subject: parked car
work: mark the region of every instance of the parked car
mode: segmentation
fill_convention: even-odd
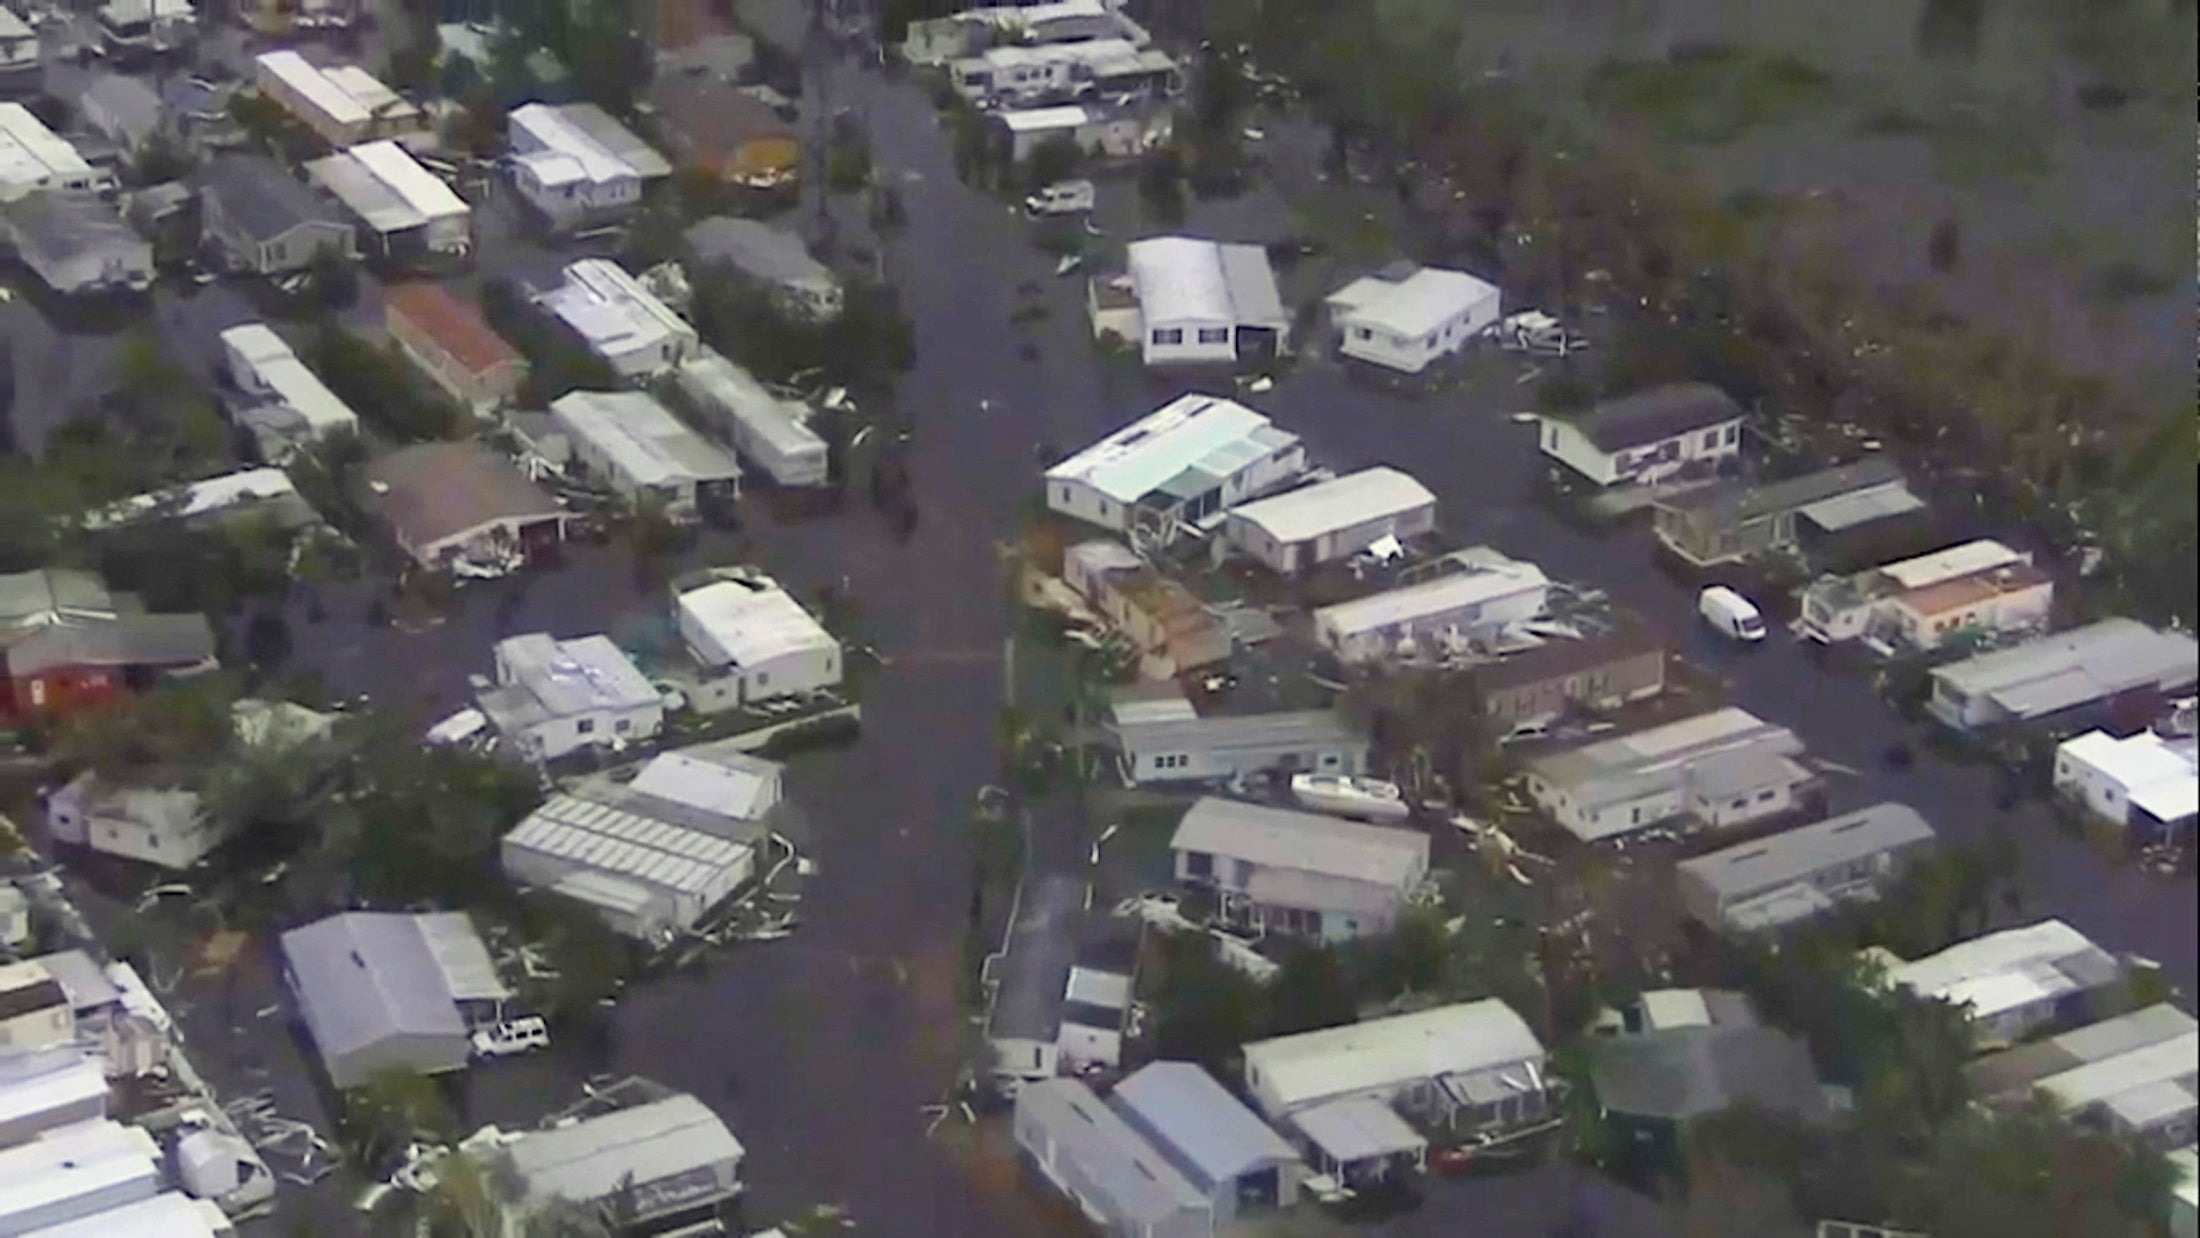
[[[510,1056],[549,1046],[546,1021],[539,1015],[524,1015],[476,1029],[472,1036],[473,1050],[481,1056],[494,1057]]]
[[[1761,614],[1756,606],[1736,591],[1723,585],[1713,585],[1704,589],[1699,597],[1698,612],[1714,630],[1730,639],[1743,642],[1756,642],[1764,639],[1766,630]]]
[[[1033,216],[1055,216],[1088,213],[1094,209],[1096,193],[1093,183],[1088,180],[1079,179],[1056,182],[1045,186],[1026,198],[1024,204],[1026,213]]]

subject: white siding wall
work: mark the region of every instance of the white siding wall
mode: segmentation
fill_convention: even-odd
[[[2037,586],[1992,597],[1962,611],[1935,615],[1924,615],[1898,603],[1891,605],[1904,640],[1923,649],[1937,648],[1950,634],[1969,629],[2003,632],[2045,625],[2052,605],[2053,589],[2051,582],[2043,582]]]
[[[1192,320],[1182,319],[1160,320],[1149,317],[1143,322],[1142,357],[1146,365],[1227,363],[1235,361],[1234,324],[1227,320]]]
[[[1601,452],[1586,436],[1565,420],[1545,418],[1539,425],[1542,453],[1556,459],[1595,483],[1608,485],[1647,473],[1656,474],[1690,462],[1724,460],[1740,453],[1739,418],[1611,455]],[[1622,458],[1656,457],[1669,450],[1673,455],[1648,469],[1623,470],[1619,465]]]
[[[2118,824],[2128,824],[2130,811],[2129,789],[2120,779],[2067,751],[2057,752],[2052,782],[2059,792],[2080,802],[2087,811],[2096,816]]]
[[[524,738],[533,755],[541,759],[554,759],[593,744],[609,744],[616,740],[633,742],[654,736],[661,729],[663,717],[662,705],[654,701],[646,705],[624,710],[601,710],[578,716],[553,719],[529,729]]]
[[[1344,355],[1410,373],[1418,373],[1436,359],[1461,350],[1497,319],[1498,299],[1492,298],[1485,302],[1464,308],[1426,336],[1408,338],[1380,328],[1371,328],[1345,323],[1340,351]]]
[[[1070,479],[1061,480],[1051,479],[1046,482],[1047,502],[1050,510],[1112,530],[1121,531],[1127,527],[1128,508],[1108,498],[1082,480]]]

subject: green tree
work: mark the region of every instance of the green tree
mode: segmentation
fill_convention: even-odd
[[[343,1095],[343,1106],[337,1125],[338,1139],[355,1165],[370,1174],[385,1167],[413,1142],[443,1143],[455,1138],[455,1115],[441,1087],[432,1079],[415,1071],[393,1068],[378,1072]]]
[[[1353,988],[1338,949],[1327,945],[1302,944],[1289,949],[1268,988],[1265,1033],[1274,1037],[1352,1023],[1358,1018]]]
[[[1157,943],[1158,975],[1153,1006],[1155,1052],[1161,1058],[1196,1061],[1219,1077],[1231,1077],[1240,1046],[1264,1033],[1264,996],[1258,984],[1220,960],[1213,940],[1200,932],[1162,934]]]
[[[1083,152],[1073,137],[1067,134],[1058,134],[1037,144],[1027,157],[1025,165],[1026,188],[1033,191],[1069,177],[1075,173],[1083,159]]]

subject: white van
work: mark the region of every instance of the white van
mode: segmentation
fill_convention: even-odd
[[[1727,586],[1715,585],[1704,589],[1699,598],[1699,613],[1712,628],[1732,640],[1750,642],[1761,641],[1767,633],[1760,611],[1748,600]]]
[[[1095,187],[1090,180],[1067,180],[1049,184],[1026,198],[1024,204],[1027,215],[1036,216],[1055,216],[1087,213],[1094,209],[1096,197]]]

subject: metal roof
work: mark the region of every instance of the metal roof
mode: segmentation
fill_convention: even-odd
[[[2019,719],[2039,717],[2152,682],[2170,686],[2200,678],[2200,648],[2190,634],[2152,629],[2129,618],[2113,618],[1933,669],[1932,676],[1942,687],[1966,696],[1984,696]]]
[[[1340,291],[1358,294],[1344,320],[1351,325],[1375,328],[1405,339],[1421,338],[1472,306],[1499,298],[1500,292],[1494,285],[1466,273],[1436,268],[1421,268],[1400,282],[1374,280],[1379,287],[1361,289],[1359,281]]]
[[[1076,105],[1062,105],[1048,107],[1025,109],[1006,109],[993,112],[992,116],[1012,133],[1022,133],[1074,127],[1084,124],[1091,117],[1086,109]]]
[[[2200,812],[2200,743],[2191,738],[2168,740],[2148,730],[2120,740],[2096,730],[2065,742],[2059,751],[2105,774],[2123,787],[2128,802],[2163,822],[2177,822]]]
[[[1307,541],[1364,523],[1400,515],[1435,505],[1435,496],[1413,477],[1397,469],[1385,466],[1366,469],[1285,493],[1247,503],[1232,509],[1228,518],[1258,527],[1274,540],[1287,545]]]
[[[503,1148],[501,1156],[525,1199],[540,1206],[557,1197],[584,1203],[604,1199],[631,1181],[638,1215],[644,1219],[732,1185],[719,1176],[730,1176],[746,1152],[721,1119],[693,1095],[679,1094],[550,1129],[528,1132]]]
[[[365,124],[373,116],[368,106],[296,51],[285,49],[261,54],[255,61],[259,70],[279,80],[339,124]]]
[[[1684,1121],[1746,1104],[1767,1112],[1810,1121],[1823,1120],[1828,1110],[1807,1048],[1798,1040],[1766,1026],[1685,1026],[1600,1040],[1594,1047],[1592,1070],[1597,1099],[1603,1111]]]
[[[1766,483],[1735,482],[1685,491],[1660,500],[1657,505],[1665,509],[1704,514],[1714,523],[1733,526],[1799,510],[1836,498],[1884,488],[1899,488],[1903,480],[1898,464],[1882,455],[1784,480]]]
[[[334,1069],[337,1060],[385,1040],[411,1036],[462,1038],[466,1031],[447,977],[415,916],[399,913],[349,911],[281,934],[281,947],[304,1020],[323,1058]]]
[[[2054,1036],[1987,1055],[1972,1064],[1966,1071],[1974,1095],[1987,1098],[2028,1095],[2039,1080],[2069,1071],[2088,1063],[2110,1059],[2139,1048],[2191,1034],[2200,1027],[2193,1016],[2167,1003],[2160,1003]]]
[[[2130,1049],[2039,1080],[2035,1087],[2074,1111],[2098,1105],[2107,1108],[2131,1127],[2142,1128],[2180,1113],[2190,1113],[2200,1105],[2194,1086],[2195,1065],[2200,1063],[2200,1031],[2188,1030],[2179,1035]]]
[[[1653,728],[1534,758],[1526,763],[1529,771],[1550,785],[1566,789],[1572,800],[1586,807],[1596,807],[1688,785],[1694,768],[1711,758],[1753,750],[1785,757],[1800,754],[1804,746],[1791,730],[1764,721],[1742,709],[1729,707]],[[1593,836],[1604,837],[1633,827],[1616,820]]]
[[[235,1230],[217,1203],[171,1191],[70,1221],[30,1231],[25,1238],[233,1238]]]
[[[680,612],[703,631],[730,665],[748,668],[792,653],[838,648],[838,641],[778,584],[723,580],[681,593],[676,601]]]
[[[430,220],[466,216],[471,209],[446,183],[425,169],[397,142],[384,140],[362,144],[351,149],[345,154],[398,195],[409,206]]]
[[[1823,531],[1830,533],[1843,532],[1880,520],[1911,514],[1926,509],[1926,503],[1901,483],[1890,484],[1847,494],[1803,506],[1798,514]]]
[[[546,717],[566,717],[601,709],[627,709],[656,704],[659,694],[632,662],[608,637],[597,634],[559,641],[543,633],[531,633],[501,640],[495,648],[496,663],[505,673],[504,684],[522,688],[540,705]]]
[[[2051,919],[2031,925],[2004,930],[1959,943],[1937,953],[1890,969],[1887,979],[1893,984],[1961,1007],[1968,1006],[1973,1018],[1985,1018],[2064,994],[2087,991],[2112,982],[2121,974],[2121,966],[2111,954],[2060,920]]]
[[[1327,1099],[1524,1062],[1541,1063],[1545,1051],[1523,1019],[1500,1000],[1492,998],[1255,1042],[1244,1046],[1247,1076],[1257,1090],[1275,1097],[1284,1112]]]
[[[728,872],[752,861],[753,851],[748,845],[609,805],[563,794],[552,797],[504,836],[503,846],[535,852],[572,864],[612,874],[627,881],[693,896],[711,889]]]
[[[1204,749],[1217,750],[1270,747],[1365,747],[1367,739],[1355,732],[1338,712],[1328,709],[1241,715],[1222,715],[1188,718],[1140,718],[1121,722],[1115,728],[1121,745],[1127,752],[1142,749]]]
[[[1872,570],[1902,590],[1916,589],[1982,572],[2028,562],[2030,558],[1995,540],[1979,539],[1945,548],[1935,552],[1883,565]]]
[[[1164,1223],[1184,1212],[1208,1213],[1208,1200],[1172,1165],[1079,1080],[1056,1078],[1026,1085],[1019,1090],[1015,1104],[1017,1128],[1038,1125],[1052,1141],[1053,1160],[1070,1163],[1111,1224]]]
[[[485,944],[468,916],[464,912],[447,911],[417,914],[413,920],[444,979],[447,990],[458,1000],[496,1000],[509,997],[512,993],[499,976]]]
[[[1368,1097],[1348,1097],[1304,1109],[1290,1116],[1291,1123],[1332,1161],[1339,1164],[1349,1164],[1375,1157],[1415,1152],[1425,1147],[1428,1141],[1384,1103]]]
[[[694,328],[645,288],[615,262],[603,259],[583,259],[565,267],[563,284],[537,299],[599,352],[622,352],[671,338],[693,339]]]
[[[8,229],[27,262],[40,258],[56,263],[87,253],[103,254],[107,261],[128,263],[132,256],[141,258],[139,265],[150,264],[150,243],[124,222],[116,207],[94,192],[41,188],[1,207]]]
[[[1686,860],[1677,866],[1717,892],[1723,901],[1745,898],[1894,850],[1931,843],[1938,837],[1922,816],[1905,804],[1887,802]]]
[[[252,323],[229,329],[219,336],[227,347],[247,362],[251,373],[237,377],[265,388],[307,423],[311,432],[316,435],[357,427],[358,415],[294,354],[289,345],[264,324]]]
[[[1547,590],[1549,581],[1538,565],[1508,559],[1499,564],[1481,563],[1430,580],[1317,609],[1313,616],[1318,630],[1340,637],[1409,624],[1431,616],[1442,615],[1512,596]]]
[[[365,469],[368,479],[387,488],[373,498],[377,512],[397,529],[404,544],[418,552],[500,521],[557,518],[562,509],[501,457],[474,442],[436,442],[411,445],[372,459]]]
[[[1184,236],[1162,236],[1132,242],[1127,248],[1127,265],[1147,327],[1175,322],[1225,325],[1248,324],[1282,328],[1288,324],[1265,251],[1258,246],[1225,243]]]
[[[344,207],[377,233],[391,234],[425,226],[429,216],[412,204],[394,187],[383,182],[365,165],[345,151],[304,164],[304,168],[311,179],[338,199]]]
[[[51,624],[73,617],[111,617],[116,611],[115,599],[101,578],[90,572],[58,568],[45,568],[0,576],[0,629]]]
[[[704,219],[686,229],[685,241],[697,260],[704,263],[729,262],[758,279],[785,284],[815,283],[832,284],[838,281],[829,268],[815,259],[800,235],[770,226],[760,220],[722,215]]]
[[[721,747],[698,748],[661,753],[649,761],[630,782],[631,789],[700,810],[750,822],[761,818],[778,802],[784,767],[777,763]]]
[[[1119,1082],[1108,1103],[1204,1193],[1255,1169],[1299,1159],[1288,1143],[1198,1065],[1179,1061],[1153,1061]]]
[[[1256,865],[1306,871],[1403,890],[1417,880],[1428,868],[1429,836],[1419,831],[1358,824],[1326,816],[1204,796],[1184,815],[1171,840],[1171,851],[1192,851],[1247,861]]]
[[[1653,443],[1688,432],[1742,419],[1745,413],[1725,392],[1709,384],[1689,383],[1654,387],[1599,403],[1591,412],[1573,423],[1599,450],[1608,454]]]
[[[1269,418],[1231,400],[1195,394],[1185,395],[1048,469],[1045,475],[1049,481],[1071,480],[1080,481],[1121,504],[1133,504],[1185,470],[1222,451],[1252,442],[1269,451],[1281,450],[1296,442],[1296,436],[1276,431],[1283,441],[1262,442],[1255,436],[1273,428]],[[1257,459],[1263,452],[1255,451],[1250,459]]]
[[[0,1224],[11,1234],[30,1233],[41,1217],[83,1215],[86,1208],[121,1195],[158,1190],[161,1154],[158,1144],[142,1129],[102,1120],[42,1132],[27,1142],[0,1151]]]
[[[576,390],[554,400],[549,409],[564,432],[597,448],[633,485],[646,487],[716,482],[737,479],[742,472],[732,454],[688,427],[645,391],[600,392]]]
[[[91,171],[90,165],[72,144],[57,136],[24,105],[14,102],[0,102],[0,185],[18,188],[48,184],[51,180],[88,176]]]
[[[698,403],[718,409],[779,454],[786,457],[825,456],[828,447],[799,414],[800,406],[772,395],[749,372],[706,347],[679,368],[678,384]]]

